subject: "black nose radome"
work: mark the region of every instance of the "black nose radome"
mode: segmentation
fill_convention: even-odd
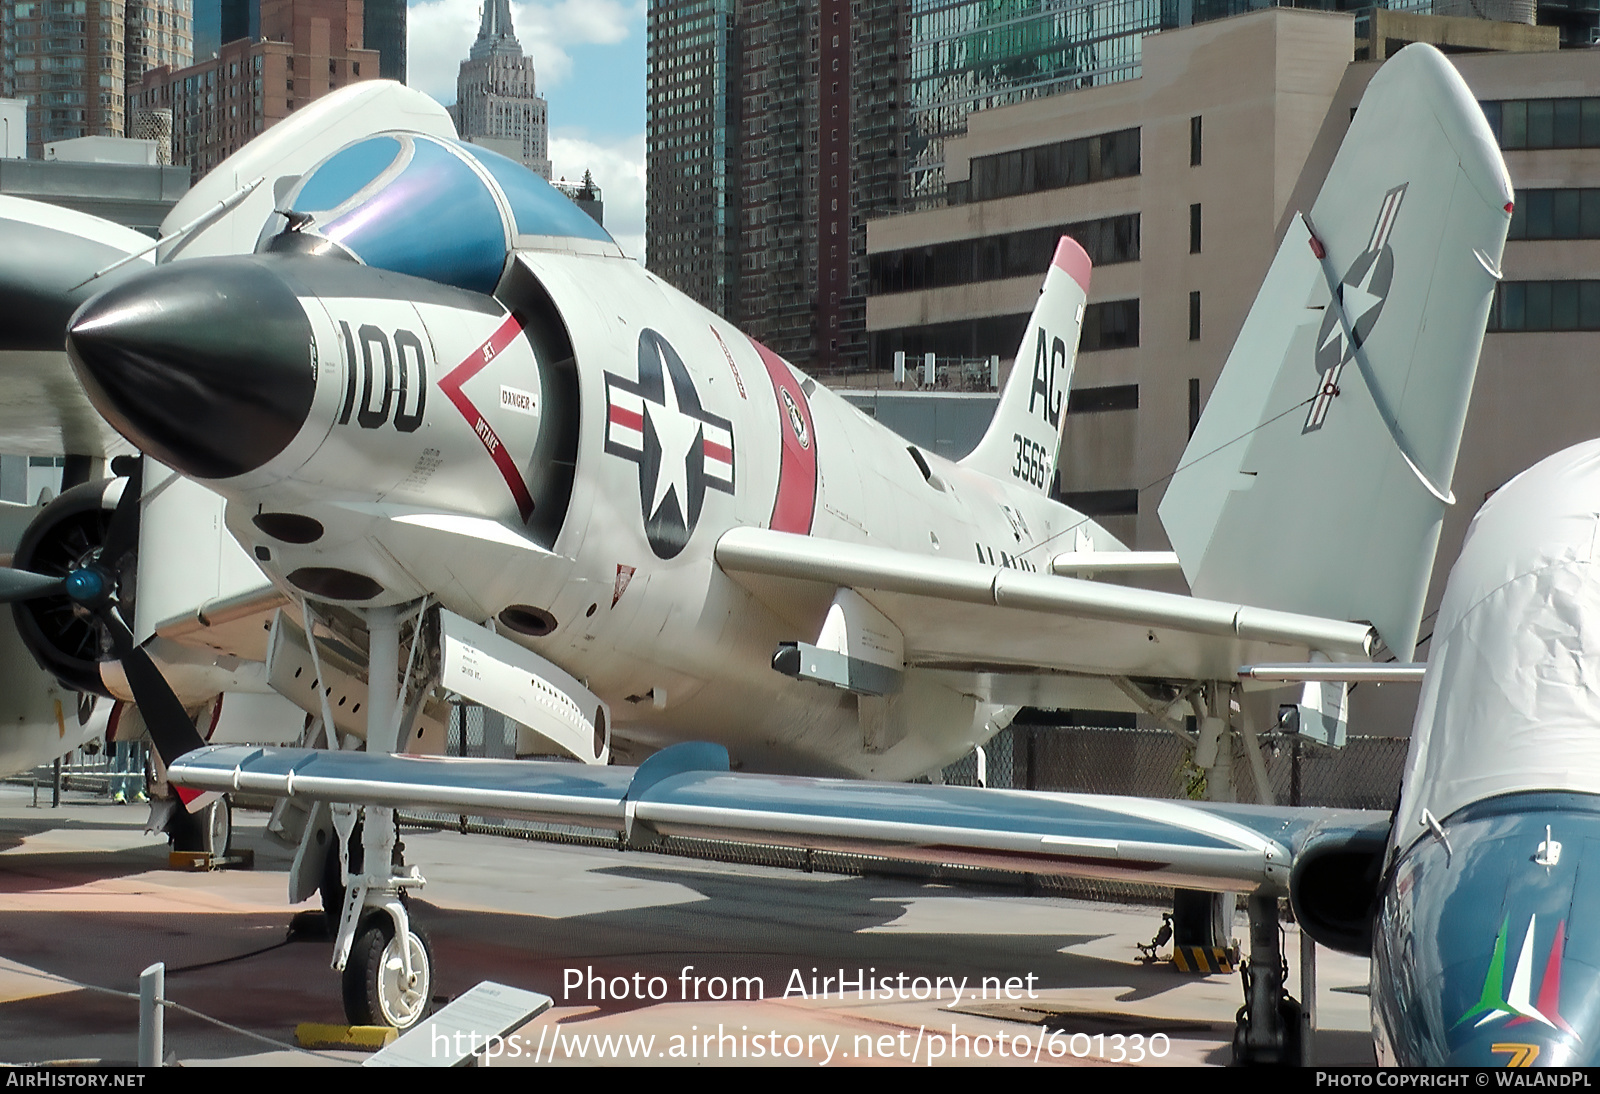
[[[87,302],[72,319],[68,337],[69,357],[91,401],[108,422],[144,452],[189,476],[213,480],[230,478],[258,468],[284,450],[305,421],[315,393],[315,351],[312,328],[292,289],[271,269],[271,259],[234,257],[176,262],[129,280]]]

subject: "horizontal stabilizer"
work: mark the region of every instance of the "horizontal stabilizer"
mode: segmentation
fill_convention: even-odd
[[[1294,218],[1159,509],[1162,521],[1195,595],[1341,619],[1370,621],[1401,660],[1411,656],[1453,472],[1511,210],[1511,181],[1478,103],[1449,62],[1429,45],[1412,45],[1390,59],[1373,79],[1310,214]]]

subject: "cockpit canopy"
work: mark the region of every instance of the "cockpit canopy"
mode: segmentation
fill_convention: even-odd
[[[257,251],[291,250],[315,253],[341,253],[368,265],[487,294],[498,284],[509,254],[515,249],[552,249],[587,254],[621,255],[608,233],[561,192],[523,165],[483,147],[416,133],[392,132],[364,138],[328,156],[301,177],[280,202],[258,240]]]

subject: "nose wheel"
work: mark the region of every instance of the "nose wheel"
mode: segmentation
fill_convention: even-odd
[[[403,1031],[414,1027],[427,1013],[433,996],[435,969],[431,943],[409,915],[405,893],[426,884],[417,869],[404,867],[402,845],[397,841],[393,808],[336,804],[329,807],[339,870],[324,877],[324,906],[336,891],[335,879],[344,887],[334,944],[333,967],[341,973],[342,994],[347,1018],[353,1025],[384,1025]],[[408,660],[403,677],[399,667],[399,609],[377,608],[366,611],[369,640],[367,715],[367,748],[372,751],[395,752],[403,718],[400,696],[378,682],[410,679],[413,662]],[[303,603],[314,664],[317,665],[313,615]],[[324,697],[323,724],[334,724]],[[413,660],[417,643],[413,637]]]
[[[347,1020],[353,1025],[387,1025],[404,1032],[427,1015],[432,998],[434,962],[430,940],[416,923],[409,924],[404,954],[396,936],[391,916],[379,911],[368,915],[358,932],[342,975],[342,991]]]

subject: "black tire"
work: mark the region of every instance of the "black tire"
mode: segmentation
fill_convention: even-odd
[[[182,852],[202,852],[221,857],[231,850],[232,823],[230,799],[224,794],[195,813],[189,813],[180,803],[175,806],[168,827],[168,833],[174,850]]]
[[[1232,1043],[1232,1066],[1270,1065],[1299,1067],[1305,1066],[1304,1047],[1304,1018],[1300,1004],[1291,997],[1285,996],[1277,1003],[1282,1040],[1275,1048],[1253,1050],[1246,1044],[1244,1022],[1245,1008],[1240,1008]]]
[[[1231,945],[1231,930],[1234,908],[1234,895],[1186,890],[1175,890],[1173,896],[1173,946],[1179,947],[1226,948]]]
[[[342,976],[342,989],[346,1018],[354,1026],[391,1026],[403,1032],[420,1022],[430,1012],[435,968],[430,939],[414,920],[408,926],[413,940],[412,954],[415,983],[402,985],[398,953],[394,943],[394,923],[386,912],[369,913],[359,928]]]
[[[1306,1065],[1304,1032],[1305,1028],[1304,1017],[1300,1003],[1292,997],[1286,997],[1279,1002],[1279,1017],[1285,1032],[1285,1041],[1283,1054],[1279,1062],[1285,1066],[1302,1067]]]

